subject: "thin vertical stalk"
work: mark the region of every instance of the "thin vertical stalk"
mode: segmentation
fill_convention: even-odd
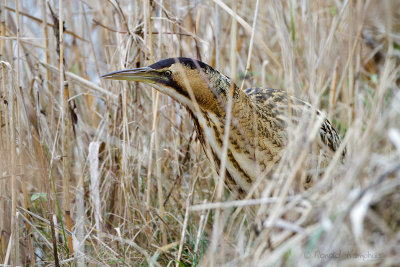
[[[31,262],[29,262],[33,265],[37,264],[36,263],[35,260],[35,256],[33,248],[32,240],[30,230],[31,232],[31,227],[29,223],[28,223],[30,220],[30,216],[27,212],[25,215],[26,219],[26,224],[25,222],[26,230],[26,240],[30,256]],[[22,183],[22,188],[24,203],[24,208],[27,210],[29,210],[29,201],[28,203],[29,196],[28,196],[26,183],[24,178],[23,176]]]
[[[47,64],[50,64],[50,58],[49,39],[47,23],[47,7],[46,0],[42,0],[42,12],[43,22],[42,24],[44,37],[43,39],[45,50],[45,59],[44,59]],[[51,78],[51,74],[49,69],[46,68],[46,79],[48,88],[52,93],[52,87],[50,83],[49,82]]]
[[[248,54],[245,72],[244,71],[244,76],[245,78],[250,68],[251,61],[253,48],[254,40],[256,29],[256,25],[258,14],[259,4],[259,0],[257,0],[256,5],[254,12],[254,16],[252,28],[251,37],[250,41]],[[247,79],[243,79],[242,84],[241,82],[240,90],[243,90],[245,81]]]
[[[346,99],[349,107],[352,107],[349,109],[348,116],[347,120],[348,118],[347,124],[350,125],[353,119],[354,109],[353,99],[354,81],[355,83],[354,76],[354,54],[352,53],[352,49],[353,45],[356,41],[354,37],[355,26],[354,24],[355,20],[354,16],[356,12],[353,7],[353,1],[350,1],[348,10],[347,10],[350,23],[349,24],[349,29],[350,31],[348,37],[349,35],[348,44],[348,52],[350,53],[349,57],[348,78],[347,96]]]
[[[0,5],[0,36],[6,36],[5,33],[5,5]],[[5,41],[2,37],[0,40],[0,54],[3,55],[4,53],[4,43]],[[2,125],[3,124],[2,119],[1,112],[2,114],[2,106],[0,106],[0,125]],[[0,140],[3,140],[3,134],[1,130],[0,131]],[[0,194],[2,191],[1,192],[2,187],[2,183],[0,183]],[[3,90],[5,90],[4,81],[4,77],[3,80]],[[4,96],[6,93],[6,91],[4,91]],[[1,67],[1,70],[3,70],[3,67]],[[5,215],[0,213],[0,215]],[[2,105],[1,102],[0,105]]]
[[[18,189],[16,171],[17,151],[16,142],[17,138],[15,130],[17,119],[15,116],[16,114],[14,107],[17,103],[16,94],[13,90],[13,86],[9,86],[9,105],[10,127],[11,135],[10,133],[11,151],[11,170],[12,192],[12,200],[11,229],[11,233],[13,237],[13,241],[8,245],[14,244],[12,253],[12,263],[16,265],[18,264],[19,256],[19,238],[18,227],[17,212],[16,207],[17,205]],[[20,86],[20,33],[19,10],[19,1],[15,0],[16,12],[16,23],[17,25],[16,34],[17,43],[16,78],[15,88],[17,91]]]
[[[61,115],[61,131],[62,153],[63,157],[62,162],[62,173],[63,195],[62,210],[59,220],[63,222],[62,213],[63,212],[68,226],[68,222],[71,222],[70,213],[70,206],[69,183],[70,179],[68,161],[69,163],[69,147],[68,140],[69,136],[68,134],[69,118],[66,114],[67,109],[68,105],[69,93],[68,84],[64,80],[64,52],[63,11],[63,1],[59,0],[59,58],[59,83],[61,102],[62,103],[60,117]],[[69,251],[73,251],[72,242],[72,238],[69,234],[67,237],[67,243]],[[63,228],[64,239],[66,236]],[[66,229],[71,232],[71,228]]]
[[[214,27],[215,33],[215,68],[218,69],[219,69],[220,65],[220,43],[219,45],[220,39],[220,18],[219,5],[215,3],[214,2],[215,13],[215,17],[214,19],[215,23]]]
[[[226,109],[226,120],[225,122],[223,144],[221,155],[221,160],[217,188],[216,201],[221,202],[224,184],[226,170],[227,150],[228,152],[229,138],[230,126],[231,122],[232,104],[234,85],[232,83],[230,90]],[[231,72],[230,76],[235,80],[236,74],[236,62],[237,40],[237,21],[234,19],[232,19],[232,27],[230,43],[231,47],[230,52],[230,68]],[[211,247],[211,255],[215,255],[222,230],[222,216],[220,207],[215,212],[215,218],[213,226],[212,240]],[[214,266],[215,262],[214,261],[215,257],[211,256],[210,266]],[[233,9],[235,14],[237,11],[237,5],[235,1]]]
[[[158,197],[159,209],[160,213],[160,217],[165,221],[164,197],[161,176],[162,175],[160,162],[157,160],[156,163],[156,170]],[[166,245],[168,241],[167,238],[167,234],[164,223],[161,223],[162,245]],[[158,131],[156,131],[155,136],[155,141],[156,159],[158,159],[160,150],[159,148],[159,144]],[[164,42],[163,36],[160,31],[158,35],[159,40],[158,47],[159,48],[161,48],[161,44]],[[153,46],[151,44],[150,50],[152,56],[153,53]],[[152,30],[150,30],[148,35],[151,35],[151,40],[152,38]],[[160,9],[160,16],[163,16],[163,13]],[[172,116],[170,117],[171,121],[174,121],[174,118]],[[158,112],[158,103],[156,107],[156,112]],[[164,23],[161,19],[160,24],[163,25]],[[170,136],[172,136],[172,128],[170,131]],[[154,61],[154,56],[150,58]],[[158,91],[156,91],[156,94],[158,94]],[[151,19],[150,21],[150,26],[151,24]],[[162,25],[161,27],[162,30]]]
[[[176,263],[176,267],[179,267],[181,263],[180,264],[180,260],[182,252],[185,239],[186,228],[187,228],[189,216],[189,209],[191,201],[192,196],[193,194],[197,179],[198,176],[197,175],[191,186],[191,189],[188,195],[187,196],[185,204],[185,215],[183,224],[182,228],[181,237]]]
[[[47,24],[47,5],[46,0],[42,0],[42,21],[43,19],[42,27],[43,35],[44,35],[43,39],[44,51],[45,55],[44,59],[45,63],[50,64],[51,62],[50,56],[49,41],[48,29]],[[45,154],[46,154],[45,150],[43,147],[45,140],[40,128],[38,129],[39,139],[40,145],[37,145],[38,149],[40,149],[42,157],[41,157],[43,164],[42,166],[46,173],[44,178],[47,182],[43,183],[44,190],[49,197],[51,190],[51,181],[50,176],[45,169],[46,167],[46,161],[45,163],[46,158]],[[50,92],[53,92],[53,87],[50,82],[51,78],[51,72],[47,67],[45,70],[44,81],[43,86],[47,88]],[[48,205],[48,212],[55,206],[53,198],[49,198]],[[53,107],[54,105],[53,98],[49,98],[49,106]],[[38,119],[40,122],[40,109],[37,110],[38,115]],[[39,103],[39,98],[41,95],[38,89],[37,97]],[[53,124],[53,116],[50,116],[50,123]],[[50,114],[54,114],[53,108],[51,108]]]
[[[159,94],[157,90],[153,89],[152,91],[153,107],[153,114],[152,131],[150,143],[148,163],[147,179],[146,198],[146,215],[147,227],[148,233],[150,233],[150,229],[149,225],[150,221],[150,212],[151,198],[152,178],[151,180],[152,169],[151,167],[153,162],[152,153],[154,147],[156,150],[155,141],[158,140],[157,133],[158,110]],[[145,34],[145,58],[147,54],[147,48],[149,49],[150,63],[154,63],[154,57],[152,45],[152,36],[151,17],[151,13],[150,4],[149,0],[145,0],[143,3],[144,14],[145,18],[144,17],[145,24],[144,28]],[[155,158],[157,165],[157,158],[158,152]],[[161,208],[163,203],[161,202]]]
[[[58,257],[57,242],[57,240],[55,230],[54,222],[50,213],[49,215],[49,220],[51,228],[51,232],[52,240],[53,249],[54,263],[56,267],[59,267],[60,265]]]

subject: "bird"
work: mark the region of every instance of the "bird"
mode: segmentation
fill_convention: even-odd
[[[235,84],[233,80],[201,61],[195,59],[182,57],[164,59],[146,67],[116,71],[100,76],[105,79],[135,81],[148,84],[160,92],[169,96],[187,109],[193,120],[198,137],[205,151],[209,147],[212,153],[206,153],[210,161],[214,161],[218,167],[222,159],[226,119],[229,111],[231,119],[226,157],[226,169],[224,181],[229,190],[239,199],[245,199],[252,186],[262,173],[278,164],[281,159],[284,148],[289,144],[288,135],[289,125],[297,123],[302,116],[309,116],[310,121],[313,114],[321,118],[322,122],[319,130],[320,148],[334,153],[339,148],[341,141],[339,134],[329,121],[320,111],[301,99],[288,95],[284,90],[256,87],[242,90]],[[230,111],[226,110],[230,106]]]

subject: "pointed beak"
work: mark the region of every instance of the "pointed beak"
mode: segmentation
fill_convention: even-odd
[[[155,83],[161,79],[162,77],[160,73],[153,69],[149,67],[142,67],[144,68],[140,68],[124,70],[108,73],[100,77],[103,78],[115,80],[122,80],[133,81],[149,83]]]

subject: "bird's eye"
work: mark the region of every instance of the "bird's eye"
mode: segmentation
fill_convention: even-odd
[[[165,76],[170,77],[172,74],[173,73],[169,70],[167,70],[164,72]]]

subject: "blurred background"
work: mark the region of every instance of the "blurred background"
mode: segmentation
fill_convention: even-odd
[[[400,179],[400,2],[395,0],[373,1],[311,0],[187,0],[87,1],[3,0],[0,8],[0,263],[16,265],[33,265],[178,266],[240,265],[251,266],[282,265],[373,265],[390,266],[400,262],[400,197],[399,193]],[[142,84],[101,80],[99,76],[112,71],[145,66],[162,59],[178,56],[191,57],[205,62],[247,88],[257,86],[277,88],[310,102],[326,114],[341,135],[347,151],[345,160],[334,157],[321,181],[314,188],[298,193],[284,191],[282,186],[295,164],[291,165],[274,180],[260,188],[261,198],[256,205],[249,200],[235,202],[227,189],[223,195],[224,207],[213,206],[215,183],[210,165],[202,150],[187,110],[167,97]],[[254,233],[254,221],[261,221],[273,213],[276,220],[266,223],[260,234]],[[281,215],[292,210],[302,215],[294,221]],[[223,224],[216,230],[214,220],[215,212],[221,212]],[[246,209],[250,204],[256,212],[256,218],[250,217]]]

